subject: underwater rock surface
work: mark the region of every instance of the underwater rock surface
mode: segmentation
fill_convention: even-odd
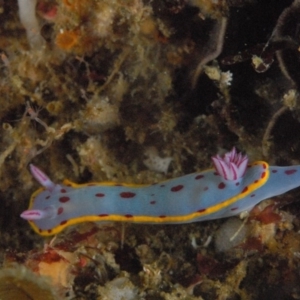
[[[277,198],[248,217],[246,239],[228,251],[217,253],[212,242],[215,233],[225,220],[194,224],[160,226],[112,224],[108,227],[91,224],[76,226],[60,234],[52,241],[35,235],[28,224],[19,218],[19,213],[27,208],[30,195],[39,187],[28,171],[28,164],[33,163],[47,172],[56,183],[66,178],[78,183],[106,181],[149,184],[201,170],[211,166],[211,156],[230,150],[234,146],[248,155],[251,161],[264,160],[273,165],[292,165],[300,163],[300,110],[297,77],[299,57],[298,23],[299,1],[253,0],[204,1],[166,0],[162,1],[80,0],[39,0],[28,12],[15,1],[0,1],[0,195],[2,207],[0,211],[0,257],[2,264],[2,293],[8,289],[4,282],[9,282],[12,292],[18,279],[28,286],[50,276],[52,283],[44,283],[51,299],[51,289],[61,282],[62,299],[103,299],[115,285],[129,298],[155,299],[292,299],[300,297],[299,280],[300,226],[297,190]],[[27,18],[35,25],[36,36],[28,35]],[[11,262],[21,265],[10,269]],[[48,271],[55,264],[55,272]]]

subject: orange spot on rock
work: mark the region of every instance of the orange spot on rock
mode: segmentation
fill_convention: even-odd
[[[55,43],[60,48],[67,51],[71,49],[76,45],[77,45],[79,40],[79,36],[77,31],[66,31],[62,32],[57,35]]]

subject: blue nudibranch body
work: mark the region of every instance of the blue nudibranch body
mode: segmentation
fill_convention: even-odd
[[[30,167],[32,174],[45,187],[36,191],[31,197],[29,209],[22,213],[21,217],[28,220],[33,228],[38,234],[46,236],[56,234],[67,226],[86,221],[115,221],[156,224],[161,223],[167,224],[196,222],[233,216],[245,211],[250,210],[258,203],[267,198],[281,194],[300,185],[300,166],[276,167],[270,167],[266,162],[260,161],[248,165],[248,157],[237,154],[234,148],[231,152],[226,153],[224,157],[216,156],[212,158],[215,168],[150,185],[142,185],[120,184],[109,182],[99,183],[77,184],[65,180],[62,185],[53,183],[44,172],[32,165]]]

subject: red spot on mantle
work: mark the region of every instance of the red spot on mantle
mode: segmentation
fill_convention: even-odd
[[[70,198],[66,196],[61,197],[59,198],[59,202],[64,203],[70,201]]]
[[[286,170],[284,173],[287,175],[291,175],[297,172],[297,170],[295,169],[289,169],[291,170]]]
[[[199,213],[202,213],[206,211],[205,207],[204,209],[200,209],[196,211]]]
[[[264,178],[266,176],[266,172],[262,172],[261,177],[262,178]]]
[[[67,222],[67,220],[65,220],[61,222],[60,225],[65,225]]]
[[[205,176],[201,174],[198,175],[194,177],[196,178],[194,179],[198,180],[203,178]]]
[[[182,185],[178,185],[171,188],[172,193],[173,192],[177,192],[181,190],[181,188],[182,190],[184,186]]]
[[[126,214],[125,217],[128,218],[133,218],[133,215],[129,214]]]
[[[224,189],[226,186],[224,182],[220,182],[222,183],[219,183],[218,188],[220,189]]]
[[[97,197],[104,197],[106,195],[102,193],[98,193],[94,195]]]
[[[248,187],[246,186],[242,191],[242,193],[244,193],[248,191]]]
[[[65,188],[64,190],[63,188],[59,191],[62,193],[66,193],[67,192]]]
[[[136,196],[136,194],[132,192],[121,192],[120,195],[120,197],[125,198],[132,198]]]
[[[59,207],[57,211],[57,215],[59,215],[63,213],[63,207]]]

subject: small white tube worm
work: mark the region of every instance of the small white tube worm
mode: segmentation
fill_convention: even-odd
[[[36,14],[36,8],[37,0],[18,0],[19,11],[19,15],[21,23],[25,27],[28,41],[31,47],[31,48],[36,49],[42,48],[45,42],[43,38],[40,33],[40,27]]]

